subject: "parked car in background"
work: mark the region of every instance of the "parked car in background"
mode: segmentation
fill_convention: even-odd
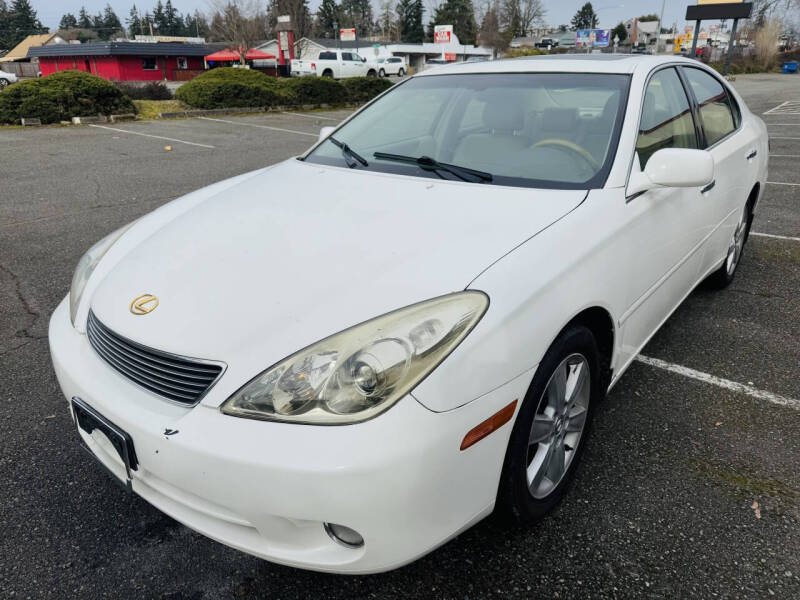
[[[386,77],[391,75],[395,75],[399,77],[403,77],[407,71],[404,59],[400,57],[390,57],[386,58],[380,58],[376,61],[379,77]]]
[[[661,326],[701,280],[723,288],[733,280],[767,176],[768,146],[766,126],[716,72],[693,60],[669,56],[563,55],[442,66],[402,81],[336,127],[327,128],[304,155],[194,191],[113,232],[90,248],[77,265],[70,290],[50,319],[49,340],[54,369],[82,443],[126,488],[187,526],[231,547],[278,563],[336,573],[370,573],[396,568],[426,554],[496,510],[520,525],[543,518],[564,496],[586,445],[595,408]],[[603,463],[597,456],[585,473],[594,486]],[[634,458],[660,460],[654,452]],[[76,501],[87,493],[74,485]]]
[[[0,90],[8,86],[9,85],[18,81],[17,75],[0,70]]]
[[[551,38],[543,38],[541,41],[536,43],[534,47],[539,48],[550,49],[558,46],[558,40]]]
[[[378,74],[377,62],[369,61],[353,51],[335,50],[337,51],[321,51],[316,59],[292,59],[290,75],[294,76],[313,75],[338,79],[363,76],[374,77]]]

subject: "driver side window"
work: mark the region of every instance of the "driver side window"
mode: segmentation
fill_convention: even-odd
[[[685,148],[694,149],[698,148],[695,126],[689,102],[682,84],[674,68],[667,68],[659,71],[652,77],[646,88],[636,147],[639,157],[641,168],[644,168],[651,155],[658,150],[665,148]]]

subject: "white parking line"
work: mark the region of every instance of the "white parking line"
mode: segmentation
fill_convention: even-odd
[[[800,410],[800,400],[783,396],[755,388],[751,386],[728,380],[700,371],[654,358],[638,355],[635,360],[644,364],[678,374],[682,376],[736,392],[745,394],[760,400],[764,400],[774,404]]]
[[[187,141],[178,139],[155,135],[138,132],[105,126],[90,124],[89,127],[99,128],[119,132],[153,138],[165,140],[195,146],[213,149],[215,146]]]
[[[795,155],[775,154],[769,154],[770,157],[776,157],[795,158],[800,158],[800,155]]]
[[[282,111],[284,114],[307,118],[329,120],[338,122],[342,120],[340,119],[316,115],[313,115],[297,113],[285,111]]]
[[[793,186],[800,186],[800,183],[780,182],[768,181],[765,183],[774,185]]]
[[[796,122],[798,123],[765,123],[769,126],[800,126],[800,122]]]
[[[246,122],[241,122],[205,117],[198,117],[199,119],[224,123],[265,129],[296,134],[317,138],[319,134],[299,131],[262,125]]]
[[[750,235],[783,240],[800,242],[800,237],[782,236],[783,235],[770,234],[755,232],[750,231]]]
[[[783,137],[769,136],[770,141],[771,140],[800,140],[800,137]]]
[[[782,115],[787,114],[800,114],[800,101],[787,101],[763,113],[763,115],[778,114]]]

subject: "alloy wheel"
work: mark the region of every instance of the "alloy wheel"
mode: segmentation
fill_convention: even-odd
[[[742,213],[740,220],[735,229],[729,246],[726,261],[726,269],[728,276],[732,276],[739,262],[745,241],[747,225],[747,208],[745,208]]]
[[[583,355],[575,353],[565,358],[553,372],[538,405],[529,436],[527,462],[527,481],[530,494],[537,499],[543,499],[552,493],[566,474],[576,453],[583,434],[588,413],[591,391],[591,374],[588,361]]]

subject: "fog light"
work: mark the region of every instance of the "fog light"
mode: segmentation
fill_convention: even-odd
[[[323,525],[326,532],[334,541],[348,548],[360,548],[364,543],[362,536],[352,529],[341,525],[329,523],[324,523]]]

